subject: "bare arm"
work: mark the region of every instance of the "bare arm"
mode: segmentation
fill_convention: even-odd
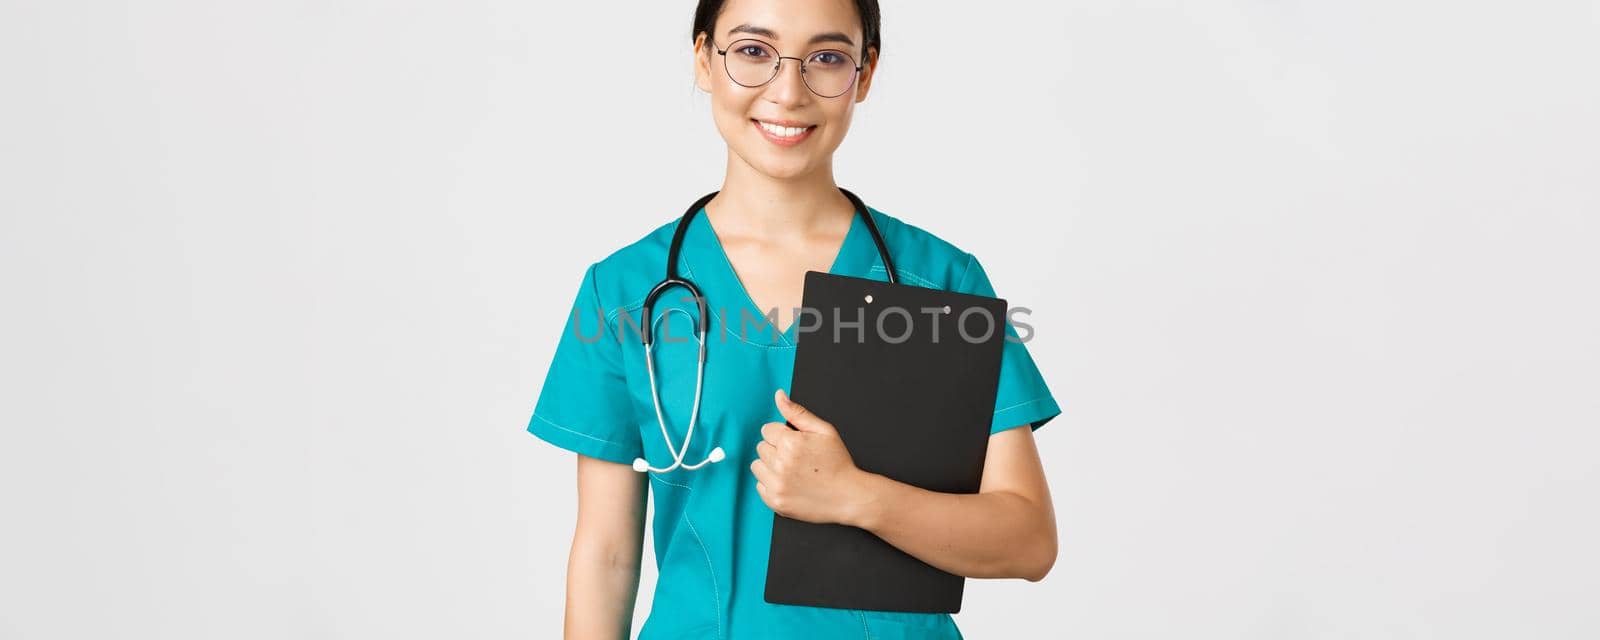
[[[990,436],[979,494],[940,493],[923,489],[856,468],[833,425],[791,401],[780,390],[775,397],[780,411],[798,432],[777,421],[762,426],[763,441],[756,446],[759,459],[751,464],[761,498],[779,514],[810,522],[833,522],[864,528],[905,552],[947,572],[970,577],[1042,579],[1050,570],[1057,556],[1057,529],[1049,491],[1030,426],[1022,425]]]
[[[564,637],[568,639],[615,638],[626,640],[630,634],[641,566],[643,535],[648,479],[628,466],[579,454],[577,458],[578,515],[567,571]]]
[[[1031,429],[1026,425],[991,435],[979,494],[937,493],[864,471],[857,506],[845,517],[846,523],[866,529],[898,548],[938,568],[959,575],[982,578],[1020,577],[1035,582],[1045,577],[1057,557],[1057,529],[1050,495]]]

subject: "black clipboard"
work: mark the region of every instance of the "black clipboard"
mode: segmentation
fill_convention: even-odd
[[[804,314],[796,320],[798,338],[790,397],[835,426],[858,468],[940,493],[976,493],[979,489],[991,425],[1005,336],[1007,302],[1001,299],[812,271],[806,273],[803,294]],[[809,523],[774,514],[764,598],[768,603],[890,611],[950,613],[959,612],[965,579],[927,564],[863,529],[844,525]]]

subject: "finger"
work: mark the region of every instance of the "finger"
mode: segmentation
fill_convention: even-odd
[[[804,407],[790,399],[781,387],[775,393],[776,404],[785,419],[799,430],[808,432],[835,433],[835,428],[828,422],[822,419]]]
[[[788,438],[792,435],[792,431],[783,423],[771,422],[763,425],[760,431],[763,439],[769,443],[776,447],[783,447]]]
[[[778,479],[777,476],[763,466],[759,467],[752,465],[752,471],[756,476],[756,482],[758,490],[762,495],[763,499],[770,504],[775,496]]]
[[[765,482],[770,482],[774,479],[773,474],[763,461],[759,459],[751,463],[750,468],[752,472],[759,484]]]
[[[761,499],[771,509],[773,500],[769,494],[770,490],[763,483],[758,481],[756,485],[756,489]]]
[[[769,442],[763,440],[757,444],[756,451],[760,460],[767,461],[772,460],[777,453],[777,449]]]

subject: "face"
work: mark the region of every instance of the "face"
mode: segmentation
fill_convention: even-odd
[[[695,51],[696,86],[710,94],[714,121],[733,155],[758,172],[779,179],[799,178],[829,167],[832,156],[848,130],[855,104],[866,98],[876,61],[876,50],[863,51],[863,32],[854,2],[847,0],[728,0],[717,19],[714,34],[698,36]],[[811,85],[829,94],[828,75],[846,74],[855,77],[846,91],[834,98],[813,93],[802,76],[799,62],[790,57],[808,61]],[[729,75],[729,67],[743,80],[763,75],[758,69],[768,68],[783,55],[777,75],[764,85],[748,88]],[[828,65],[863,66],[862,72],[828,70]],[[818,51],[844,51],[853,61]],[[766,44],[750,48],[750,38]]]

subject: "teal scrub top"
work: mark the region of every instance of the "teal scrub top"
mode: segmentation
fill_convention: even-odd
[[[640,640],[787,638],[961,639],[952,615],[825,608],[767,603],[763,598],[773,512],[758,495],[751,470],[762,423],[783,420],[773,403],[774,390],[790,388],[798,321],[779,334],[745,291],[703,210],[689,222],[678,271],[700,287],[711,314],[700,414],[684,463],[701,462],[715,445],[724,448],[727,459],[695,469],[648,474],[655,507],[652,530],[658,576],[650,612],[641,630]],[[644,297],[662,277],[677,218],[590,266],[585,272],[527,429],[550,444],[588,456],[628,465],[641,455],[657,468],[669,466],[673,459],[659,427],[637,328],[648,328],[639,316]],[[976,258],[926,231],[869,207],[903,283],[987,296],[997,295]],[[674,446],[681,447],[693,402],[697,348],[691,320],[696,309],[683,288],[674,287],[659,298],[654,311],[658,321],[655,353],[662,408]],[[991,433],[1025,425],[1036,430],[1061,412],[1013,326],[1008,322]],[[830,269],[830,273],[887,281],[886,273],[862,217],[856,216]]]

